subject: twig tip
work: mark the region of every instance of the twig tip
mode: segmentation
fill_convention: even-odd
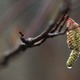
[[[19,30],[19,33],[23,38],[24,34],[22,32],[22,30]]]

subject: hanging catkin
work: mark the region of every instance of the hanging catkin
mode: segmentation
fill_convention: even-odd
[[[79,55],[80,47],[80,30],[79,26],[75,21],[70,18],[69,18],[67,22],[67,26],[69,30],[67,32],[67,40],[68,46],[71,51],[71,53],[68,59],[66,64],[68,68],[72,68],[72,67],[77,59]]]

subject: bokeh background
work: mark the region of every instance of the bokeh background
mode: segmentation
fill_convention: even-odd
[[[66,33],[65,35],[54,37],[53,39],[49,39],[39,47],[30,48],[23,52],[21,52],[21,54],[12,59],[10,59],[7,65],[1,69],[0,70],[0,80],[79,80],[80,78],[80,59],[79,57],[77,61],[71,70],[66,67],[66,62],[70,53],[70,51],[67,46],[66,39]],[[49,21],[54,20],[59,10],[61,5],[63,4],[64,0],[0,0],[0,54],[2,54],[6,51],[11,49],[18,45],[20,42],[19,36],[20,38],[20,36],[18,32],[20,28],[24,33],[25,33],[27,37],[33,37],[38,35],[42,32],[44,31],[44,30],[47,26],[49,22]],[[76,22],[80,23],[80,0],[71,0],[71,10],[69,14],[71,18],[73,18]],[[66,0],[64,1],[69,1],[67,0]]]

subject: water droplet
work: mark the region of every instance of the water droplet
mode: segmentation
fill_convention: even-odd
[[[71,69],[73,67],[71,66],[72,67],[67,66],[68,69]]]

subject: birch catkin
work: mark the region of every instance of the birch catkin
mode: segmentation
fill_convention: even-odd
[[[71,51],[71,53],[68,59],[66,64],[68,68],[72,68],[72,67],[77,59],[79,55],[80,47],[80,30],[79,26],[75,21],[70,18],[69,18],[67,22],[67,26],[69,30],[70,29],[71,30],[67,31],[67,42],[68,46]]]

